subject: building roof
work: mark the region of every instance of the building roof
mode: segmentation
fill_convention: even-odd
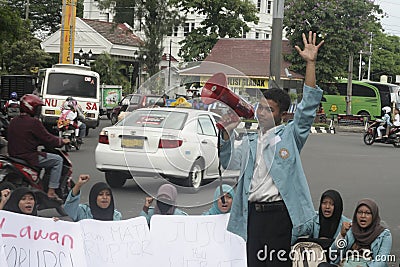
[[[97,32],[113,44],[116,44],[130,46],[134,46],[138,47],[143,45],[143,41],[136,35],[134,34],[132,30],[128,25],[120,23],[116,24],[116,23],[87,19],[80,19],[91,27]]]
[[[270,77],[270,54],[271,40],[247,39],[224,38],[219,40],[212,49],[210,54],[205,59],[203,62],[215,62],[220,64],[206,64],[206,66],[195,68],[183,74],[189,75],[190,72],[192,76],[194,72],[201,73],[213,73],[217,71],[222,71],[229,75],[238,75],[238,73],[242,73],[247,76],[252,77]],[[289,42],[286,40],[282,40],[282,54],[290,54],[292,49],[289,45]],[[289,62],[283,60],[281,67],[281,77],[286,77],[285,68],[289,68],[290,64]],[[290,71],[294,79],[301,79],[304,77],[297,73]]]

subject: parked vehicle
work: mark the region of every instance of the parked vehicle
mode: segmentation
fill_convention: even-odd
[[[352,81],[352,90],[351,107],[352,115],[359,115],[368,116],[372,119],[380,117],[382,107],[387,106],[392,106],[393,101],[397,107],[400,108],[400,86],[394,84],[366,81]],[[321,87],[324,91],[324,95],[321,102],[324,110],[328,118],[331,118],[333,115],[346,114],[347,81],[346,79],[334,83],[322,84]]]
[[[175,183],[198,189],[203,182],[210,181],[219,177],[218,166],[217,138],[216,118],[218,121],[219,115],[208,111],[192,109],[159,107],[161,108],[144,108],[133,111],[130,115],[113,126],[104,128],[99,135],[99,142],[95,151],[96,168],[105,173],[106,182],[112,187],[122,187],[128,179],[132,179],[132,175],[149,176],[161,176],[169,179]],[[223,170],[222,177],[227,178],[235,178],[239,175],[237,171]]]
[[[373,143],[377,143],[392,144],[395,148],[400,148],[400,127],[391,127],[389,134],[387,138],[382,137],[384,138],[377,139],[378,134],[377,133],[377,129],[380,125],[382,123],[379,120],[375,121],[371,121],[363,137],[364,143],[367,145],[372,145]],[[386,130],[382,130],[383,134]]]
[[[156,105],[160,107],[164,107],[165,105],[165,99],[163,96],[157,95],[150,95],[134,94],[130,94],[126,96],[125,96],[118,105],[113,110],[111,114],[111,123],[114,124],[119,120],[118,117],[119,116],[121,112],[132,112],[132,111],[140,108],[147,107],[154,105]]]
[[[1,110],[9,99],[12,92],[16,92],[19,97],[21,97],[26,94],[32,94],[36,89],[37,81],[37,77],[32,75],[3,75],[0,79],[1,88],[0,93],[0,102]]]
[[[25,161],[21,159],[7,156],[5,155],[0,155],[0,185],[2,188],[31,187],[42,191],[47,192],[48,188],[49,177],[50,175],[48,171],[42,173],[40,168],[31,166]],[[46,151],[60,155],[63,159],[63,167],[60,182],[60,186],[55,192],[65,201],[69,192],[73,188],[72,173],[72,164],[67,153],[59,149],[46,150]]]
[[[108,119],[111,119],[111,114],[114,107],[116,107],[121,100],[122,98],[122,86],[118,85],[101,85],[101,92],[102,98],[100,110],[100,115],[106,114]]]

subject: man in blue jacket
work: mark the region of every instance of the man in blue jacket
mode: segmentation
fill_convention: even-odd
[[[295,45],[296,50],[306,62],[305,82],[302,100],[298,106],[293,120],[285,126],[281,124],[282,117],[286,114],[290,104],[290,96],[279,88],[265,90],[256,110],[256,114],[260,129],[257,133],[248,135],[242,140],[242,144],[237,148],[233,148],[233,130],[239,122],[230,122],[230,118],[224,118],[225,130],[222,134],[220,157],[222,166],[229,169],[240,169],[240,175],[228,225],[228,230],[246,239],[247,253],[247,263],[248,267],[261,266],[285,266],[290,267],[292,263],[289,256],[292,231],[301,233],[306,223],[313,219],[315,214],[309,189],[300,158],[300,152],[307,139],[322,96],[322,90],[316,86],[315,68],[318,49],[322,46],[323,41],[316,45],[316,34],[309,31],[308,38],[303,34],[304,51]]]

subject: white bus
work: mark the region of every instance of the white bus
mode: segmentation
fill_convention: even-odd
[[[86,118],[84,122],[87,126],[87,133],[89,128],[96,128],[99,124],[99,115],[101,94],[100,91],[100,77],[98,73],[90,70],[90,67],[70,64],[55,64],[52,68],[42,69],[39,75],[41,86],[41,96],[45,104],[45,105],[42,109],[41,117],[42,121],[47,128],[51,128],[57,124],[57,120],[61,113],[61,106],[68,97],[73,97],[82,108]]]

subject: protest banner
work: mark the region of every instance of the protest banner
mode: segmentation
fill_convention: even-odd
[[[118,221],[109,221],[83,220],[79,222],[81,226],[85,249],[88,267],[96,267],[132,266],[132,262],[136,266],[148,266],[152,259],[150,244],[150,234],[146,219],[143,216],[131,219]]]
[[[19,266],[23,267],[44,266],[74,267],[79,266],[87,266],[85,257],[80,225],[75,223],[64,221],[54,221],[50,218],[43,218],[32,216],[19,214],[0,210],[0,229],[4,245],[3,246],[6,261],[9,267]]]
[[[245,242],[242,238],[227,231],[226,226],[229,214],[222,215],[198,216],[170,216],[154,215],[151,220],[150,231],[152,243],[154,250],[153,261],[152,266],[161,266],[180,267],[193,266],[246,267],[246,247]]]

